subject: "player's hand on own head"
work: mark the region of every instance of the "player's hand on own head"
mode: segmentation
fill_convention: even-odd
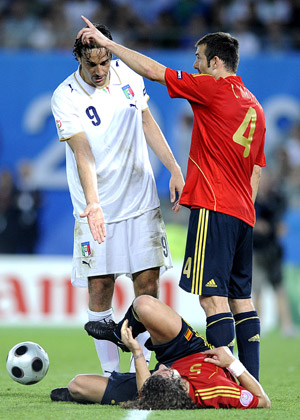
[[[229,367],[231,363],[235,360],[235,358],[228,347],[224,346],[208,350],[202,353],[209,357],[205,357],[204,361],[215,365],[223,368],[228,367]]]
[[[85,43],[89,44],[90,40],[91,40],[101,47],[106,47],[107,42],[109,42],[109,39],[98,30],[97,29],[86,17],[82,16],[81,15],[82,20],[89,26],[87,28],[83,28],[78,32],[77,37],[78,39],[82,37],[82,41],[85,45]]]
[[[99,203],[94,203],[88,205],[80,216],[82,218],[87,217],[91,233],[92,233],[94,240],[98,242],[100,244],[105,241],[106,233],[105,222],[103,212],[101,207]]]

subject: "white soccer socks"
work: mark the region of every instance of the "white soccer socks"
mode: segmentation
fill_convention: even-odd
[[[115,344],[111,342],[94,339],[95,344],[98,357],[100,361],[104,376],[109,376],[114,371],[120,372],[120,365],[119,352],[118,348]],[[105,321],[114,320],[112,308],[103,312],[95,312],[88,309],[88,317],[89,321]]]

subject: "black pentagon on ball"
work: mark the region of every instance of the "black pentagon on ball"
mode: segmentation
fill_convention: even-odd
[[[36,372],[40,372],[38,371],[42,370],[43,366],[43,362],[40,358],[36,357],[38,358],[33,359],[32,364],[32,369]]]
[[[19,347],[15,350],[15,355],[17,356],[21,356],[27,352],[28,348],[27,346],[23,345]]]
[[[24,374],[23,370],[18,367],[14,366],[11,370],[13,376],[15,376],[17,378],[21,378],[25,375]]]

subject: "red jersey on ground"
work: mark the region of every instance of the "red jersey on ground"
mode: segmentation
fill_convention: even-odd
[[[183,379],[186,379],[189,383],[189,395],[198,407],[207,408],[237,408],[241,409],[256,408],[259,401],[257,397],[241,386],[237,384],[231,375],[228,370],[220,368],[203,360],[206,356],[201,353],[197,353],[180,359],[171,365],[172,368],[177,370]]]
[[[165,74],[168,91],[171,97],[185,98],[190,102],[194,115],[193,131],[185,186],[181,197],[180,204],[190,207],[201,207],[230,215],[239,218],[254,227],[255,215],[250,181],[254,165],[266,166],[264,151],[265,127],[265,119],[263,109],[254,96],[243,84],[240,77],[233,76],[217,79],[210,75],[194,74],[168,69]]]

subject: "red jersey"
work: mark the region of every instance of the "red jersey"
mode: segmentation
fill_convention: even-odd
[[[194,115],[194,119],[189,159],[185,186],[181,197],[180,204],[190,207],[197,207],[204,208],[233,216],[240,219],[254,227],[255,215],[250,181],[254,165],[266,166],[264,151],[265,131],[265,119],[263,109],[254,96],[243,84],[240,77],[233,76],[217,79],[210,75],[194,74],[167,69],[165,74],[168,91],[171,97],[185,98],[190,102]]]
[[[198,407],[207,408],[237,408],[241,409],[256,408],[259,401],[257,397],[241,386],[237,384],[231,375],[228,370],[220,368],[203,360],[206,356],[201,353],[197,353],[180,359],[171,365],[172,368],[177,370],[183,379],[186,379],[189,383],[189,395]]]

